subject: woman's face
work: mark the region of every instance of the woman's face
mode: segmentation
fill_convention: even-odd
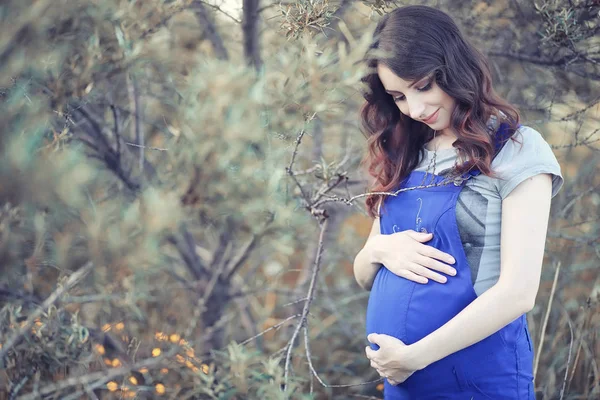
[[[426,77],[417,81],[406,81],[397,76],[384,64],[378,63],[377,69],[378,75],[387,93],[392,96],[401,113],[402,113],[413,119],[426,124],[433,129],[441,132],[449,128],[451,115],[455,105],[455,100],[446,93],[437,85],[433,76]]]

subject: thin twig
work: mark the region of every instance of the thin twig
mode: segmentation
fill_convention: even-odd
[[[591,319],[587,317],[590,315],[589,311],[591,307],[590,302],[590,298],[588,298],[587,304],[584,310],[581,327],[578,331],[580,334],[579,342],[575,356],[574,362],[573,363],[573,367],[571,371],[571,375],[568,381],[567,388],[566,390],[568,391],[574,378],[575,372],[577,370],[577,366],[579,359],[584,343],[584,332],[586,332],[587,324]]]
[[[199,0],[192,0],[192,1],[189,7],[194,13],[201,27],[202,26],[206,36],[211,43],[216,57],[221,60],[225,60],[229,59],[228,52],[219,33],[216,25],[212,17],[206,8],[207,4]]]
[[[161,148],[148,146],[144,146],[133,143],[127,142],[124,143],[128,145],[140,148],[155,150],[162,151],[168,151],[168,148]]]
[[[240,24],[242,23],[242,21],[236,18],[225,11],[218,6],[202,1],[202,3],[209,7],[210,7],[220,12],[224,15],[230,19],[234,22]]]
[[[563,379],[563,383],[560,394],[560,398],[559,400],[563,399],[567,383],[568,374],[570,362],[571,360],[573,343],[574,339],[574,334],[572,325],[568,314],[566,310],[563,309],[567,317],[567,321],[570,331],[570,342],[568,356],[566,365],[565,374]]]
[[[420,189],[424,189],[443,186],[447,185],[445,179],[440,182],[422,185],[407,187],[399,189],[393,192],[369,192],[356,195],[349,198],[342,198],[335,195],[329,196],[314,203],[311,207],[316,208],[321,206],[324,204],[332,202],[340,202],[348,205],[352,205],[355,200],[365,197],[373,195],[384,195],[397,197],[401,193],[408,191]]]
[[[290,302],[283,304],[282,307],[285,307],[299,303],[307,300],[306,296],[305,298],[304,296],[303,298]]]
[[[143,173],[144,165],[144,148],[145,150],[144,141],[145,139],[142,121],[143,115],[143,110],[141,102],[139,86],[138,81],[135,75],[131,73],[128,81],[129,85],[129,93],[131,105],[135,113],[134,119],[134,123],[132,126],[133,134],[140,150],[139,151],[139,168]]]
[[[314,367],[312,363],[312,356],[310,350],[308,334],[308,329],[306,325],[303,327],[304,335],[305,347],[308,364],[311,372],[316,378],[322,386],[327,387],[327,385],[319,376]]]
[[[303,137],[305,133],[304,129],[299,133],[294,142],[294,148],[291,159],[290,164],[286,169],[286,173],[293,179],[300,191],[303,198],[308,202],[310,196],[305,192],[303,187],[297,179],[293,171],[293,165],[295,161],[298,151],[299,146]]]
[[[241,343],[239,344],[244,345],[257,338],[274,329],[277,330],[284,324],[290,320],[294,319],[301,316],[301,314],[295,314],[276,324],[270,327],[256,335],[247,339]]]
[[[578,117],[582,114],[584,113],[595,106],[599,103],[600,103],[600,95],[593,100],[587,106],[564,117],[558,120],[561,121],[566,121],[574,119]]]
[[[110,106],[113,116],[114,128],[114,133],[116,144],[116,153],[117,157],[120,157],[121,151],[120,147],[121,143],[121,138],[119,125],[118,110],[116,106],[111,102]]]
[[[319,240],[312,274],[308,291],[307,298],[304,305],[301,318],[294,331],[288,345],[284,370],[284,384],[283,391],[285,392],[287,388],[287,385],[292,352],[294,343],[300,331],[306,322],[306,320],[314,294],[317,277],[320,270],[321,262],[321,258],[323,250],[323,245],[325,234],[328,224],[328,220],[326,218],[321,222]]]
[[[533,374],[535,379],[537,371],[541,353],[543,346],[545,335],[545,331],[548,323],[550,312],[552,308],[552,304],[556,288],[561,265],[561,262],[559,261],[556,268],[555,273],[554,279],[546,312],[543,323],[541,327],[541,335],[535,357],[534,368]]]
[[[311,204],[315,203],[323,197],[329,192],[335,188],[343,182],[346,181],[347,177],[345,174],[341,173],[337,175],[337,180],[332,183],[324,183],[322,186],[316,193],[311,200]]]
[[[231,280],[232,276],[235,274],[248,258],[250,254],[255,248],[261,238],[267,231],[270,225],[275,219],[275,215],[271,213],[268,219],[258,233],[254,234],[248,241],[240,250],[234,258],[229,261],[224,275],[227,280]]]
[[[298,171],[294,171],[294,175],[296,176],[313,174],[315,172],[322,169],[321,165],[317,164],[305,170]]]
[[[312,373],[317,379],[323,387],[332,388],[343,388],[361,386],[367,385],[383,381],[384,378],[379,378],[375,380],[371,381],[364,382],[356,384],[338,385],[331,385],[324,383],[324,382],[317,373],[312,363],[312,358],[309,345],[308,330],[306,324],[303,328],[304,332],[305,348],[309,367]]]

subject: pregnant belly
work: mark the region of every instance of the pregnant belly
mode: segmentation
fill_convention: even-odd
[[[366,317],[366,334],[377,333],[393,336],[401,340],[406,344],[412,344],[437,329],[451,319],[469,304],[476,296],[472,286],[470,276],[461,276],[461,269],[457,268],[459,272],[455,277],[449,277],[447,283],[441,284],[431,280],[426,284],[419,284],[393,274],[387,268],[381,267],[377,274],[372,287],[369,298]],[[373,349],[377,349],[376,345],[372,344]]]

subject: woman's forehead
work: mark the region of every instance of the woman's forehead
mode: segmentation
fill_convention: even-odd
[[[386,88],[387,90],[391,90],[400,91],[408,89],[413,85],[423,79],[423,78],[415,80],[407,80],[403,79],[398,76],[388,67],[382,63],[377,64],[377,72],[380,79]]]

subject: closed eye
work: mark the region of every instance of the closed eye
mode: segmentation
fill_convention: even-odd
[[[421,92],[425,92],[431,89],[433,80],[430,80],[428,83],[421,87],[420,87],[416,89]],[[405,96],[404,95],[400,95],[398,96],[394,96],[393,98],[394,102],[402,101],[405,100]]]

